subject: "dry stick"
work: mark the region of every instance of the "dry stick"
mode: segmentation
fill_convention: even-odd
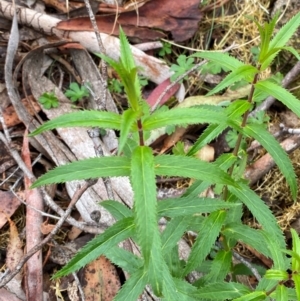
[[[33,183],[36,179],[32,172],[28,170],[27,166],[24,163],[17,150],[13,149],[14,148],[9,148],[9,144],[3,133],[0,132],[0,139],[6,146],[9,150],[11,155],[14,159],[20,168],[29,179],[30,179]],[[106,229],[108,225],[104,224],[102,224],[100,228],[99,225],[95,226],[88,225],[84,223],[76,221],[73,217],[67,217],[67,222],[71,225],[76,227],[88,233],[94,234],[98,234],[103,233],[104,229]],[[45,187],[40,187],[41,192],[43,196],[44,201],[45,201],[47,206],[48,206],[54,211],[61,216],[63,216],[65,212],[65,211],[58,206],[53,200],[46,190]]]
[[[233,257],[234,257],[241,262],[247,267],[248,267],[253,274],[259,282],[261,279],[261,277],[256,268],[248,261],[240,255],[237,252],[233,251]]]
[[[107,100],[107,64],[105,60],[101,60],[101,72],[103,80],[102,84],[104,88],[101,91],[102,96],[99,101],[99,98],[95,98],[98,107],[97,110],[105,109]],[[103,44],[96,20],[91,6],[89,0],[84,0],[89,16],[91,22],[96,36],[100,51],[105,55],[106,54],[106,50]],[[97,156],[104,156],[101,144],[99,141],[100,137],[100,131],[96,129],[92,129],[91,131],[87,131],[94,144],[95,152]],[[107,177],[102,179],[105,186],[107,193],[108,197],[112,200],[114,199],[114,195],[110,178]],[[101,103],[101,98],[103,99]]]
[[[101,91],[100,101],[98,97],[96,100],[97,100],[98,110],[105,109],[106,105],[107,97],[107,65],[106,63],[103,59],[101,62],[101,72],[103,79],[103,88]],[[88,12],[90,20],[92,24],[96,37],[99,47],[99,49],[105,56],[106,52],[104,45],[103,45],[101,37],[95,17],[91,6],[89,0],[84,0],[84,2]]]
[[[76,203],[85,191],[91,186],[95,184],[95,181],[88,181],[82,186],[84,187],[78,187],[78,189],[73,196],[73,197],[68,206],[68,207],[64,213],[64,214],[57,223],[53,229],[48,235],[48,236],[43,239],[42,242],[37,245],[33,248],[21,259],[17,265],[14,270],[7,274],[1,279],[0,283],[0,287],[2,287],[8,282],[16,275],[20,272],[23,266],[29,259],[29,258],[42,248],[44,245],[48,243],[59,230],[60,228],[66,220],[73,208]]]

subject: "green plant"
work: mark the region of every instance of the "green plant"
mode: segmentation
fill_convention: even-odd
[[[171,53],[172,52],[171,48],[171,44],[166,42],[163,42],[163,47],[159,50],[158,54],[160,57],[164,57],[166,55]]]
[[[262,26],[258,25],[261,37],[257,66],[248,65],[224,53],[206,52],[198,53],[193,56],[210,60],[232,71],[208,95],[214,94],[242,79],[251,84],[251,90],[247,100],[236,100],[226,107],[202,106],[187,108],[159,109],[151,113],[147,105],[142,99],[140,85],[130,48],[124,33],[120,28],[121,55],[119,63],[100,54],[118,73],[123,84],[128,99],[129,107],[122,115],[101,111],[83,111],[64,115],[46,123],[31,134],[35,135],[57,127],[80,126],[92,126],[120,130],[118,156],[93,158],[58,167],[39,178],[31,187],[82,179],[119,176],[129,176],[134,193],[134,208],[130,209],[114,200],[109,200],[99,203],[116,218],[117,222],[92,240],[65,266],[53,277],[60,277],[75,271],[102,254],[129,273],[130,277],[114,299],[135,301],[143,290],[146,284],[150,284],[156,295],[166,300],[233,300],[238,301],[271,300],[284,301],[300,299],[300,280],[299,237],[293,232],[293,251],[287,251],[283,234],[269,208],[250,188],[242,177],[246,164],[246,154],[240,147],[245,136],[256,139],[272,156],[289,184],[293,198],[297,195],[296,177],[290,160],[279,144],[263,125],[248,119],[248,114],[261,92],[276,97],[300,117],[300,102],[292,94],[269,79],[260,80],[258,75],[269,66],[276,55],[284,48],[295,54],[295,50],[284,46],[300,23],[300,12],[284,26],[271,41],[271,37],[277,18]],[[177,155],[154,155],[152,149],[145,145],[145,136],[149,131],[166,126],[181,126],[204,123],[209,125],[187,154],[183,155],[183,148],[178,146]],[[273,260],[273,267],[264,274],[257,276],[258,284],[254,290],[236,281],[226,281],[228,275],[235,275],[237,270],[232,261],[233,249],[238,241],[248,244],[258,252]],[[223,154],[214,163],[207,163],[193,157],[196,152],[229,127],[237,132],[237,140],[232,154]],[[155,176],[179,176],[196,179],[182,197],[169,199],[157,202]],[[178,242],[188,229],[198,233],[187,261],[178,258]],[[117,247],[118,243],[129,238],[133,239],[140,247],[141,257]],[[262,229],[253,229],[242,223],[243,206],[250,210]],[[199,196],[207,187],[214,185],[221,196],[214,199]],[[193,284],[186,282],[186,276],[193,271],[199,271],[205,274]],[[158,220],[165,216],[167,223],[162,233],[158,227]],[[294,281],[295,288],[287,288],[287,279]],[[294,273],[290,276],[287,272],[289,268]],[[287,259],[286,252],[291,256],[292,260]]]
[[[89,90],[84,86],[79,86],[76,82],[72,82],[68,90],[66,90],[65,95],[67,97],[73,102],[75,102],[89,96]]]
[[[49,109],[58,107],[59,103],[59,102],[54,92],[44,92],[38,99],[38,101],[42,104],[45,109]]]
[[[179,56],[176,61],[177,61],[177,64],[173,64],[171,67],[171,70],[175,72],[174,73],[171,77],[171,81],[175,81],[178,77],[182,75],[194,66],[194,59],[189,57],[186,57],[186,55],[179,55]],[[187,77],[184,78],[187,79]]]
[[[108,87],[110,92],[118,93],[122,93],[124,88],[123,84],[117,79],[113,78],[111,79],[110,79],[108,83]]]

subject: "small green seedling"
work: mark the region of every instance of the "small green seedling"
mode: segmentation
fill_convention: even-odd
[[[171,77],[171,81],[175,81],[178,77],[182,75],[194,66],[194,59],[192,58],[187,58],[187,56],[185,55],[180,55],[177,59],[177,64],[173,64],[171,67],[171,70],[175,72],[174,73]],[[183,78],[186,79],[187,79],[187,77]]]
[[[69,88],[70,89],[66,90],[65,95],[66,97],[70,98],[71,101],[74,102],[81,100],[85,97],[87,97],[89,96],[89,92],[87,88],[84,86],[80,86],[76,83],[74,82],[72,83],[71,83]]]
[[[39,104],[40,102],[45,109],[57,108],[59,104],[59,103],[58,99],[54,93],[55,92],[45,92],[38,98]]]
[[[171,48],[171,44],[166,42],[163,42],[163,47],[159,50],[158,54],[160,57],[164,57],[166,55],[170,54],[172,52]]]

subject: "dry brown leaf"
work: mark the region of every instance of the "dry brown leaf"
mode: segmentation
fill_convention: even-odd
[[[23,245],[21,240],[20,240],[18,231],[16,226],[14,222],[7,216],[8,221],[10,225],[10,230],[9,243],[7,249],[6,263],[7,267],[9,270],[13,270],[19,262],[20,260],[23,256],[23,252],[22,247]],[[22,274],[20,273],[13,278],[20,281],[22,280]]]
[[[21,203],[17,197],[12,192],[8,191],[1,191],[0,189],[0,201],[1,199],[0,206],[0,229],[7,221],[7,216],[10,217],[13,215],[13,214],[21,204]]]
[[[175,2],[172,0],[153,0],[148,2],[138,9],[138,15],[136,11],[132,11],[120,14],[116,20],[115,15],[103,16],[96,16],[98,26],[101,32],[109,34],[118,35],[119,25],[121,25],[126,35],[133,38],[133,37],[143,41],[148,40],[154,40],[163,37],[163,33],[156,30],[159,29],[164,31],[171,32],[173,39],[177,42],[185,41],[193,36],[198,27],[198,23],[201,18],[200,10],[198,8],[199,4],[199,0],[188,0]],[[57,26],[58,29],[77,31],[93,31],[93,28],[88,17],[84,17],[60,22]]]
[[[120,288],[120,281],[116,269],[107,258],[101,256],[89,264],[84,268],[83,289],[86,299],[86,301],[111,301],[115,297],[117,293]]]
[[[3,114],[5,123],[8,128],[16,125],[21,123],[20,119],[19,119],[17,114],[13,106],[11,105],[3,110]],[[28,112],[32,115],[36,112],[37,114],[41,109],[39,105],[34,99],[32,96],[29,96],[29,99],[30,103],[25,99],[22,100],[22,102],[25,106]],[[0,124],[0,129],[2,129],[2,127]]]

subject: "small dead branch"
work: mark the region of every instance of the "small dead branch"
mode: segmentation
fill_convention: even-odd
[[[76,203],[86,190],[91,186],[95,184],[95,181],[90,181],[85,183],[82,187],[78,187],[78,188],[68,206],[68,207],[57,223],[53,229],[40,243],[36,245],[29,251],[27,253],[20,261],[15,268],[15,269],[6,274],[0,281],[0,288],[2,287],[8,282],[16,275],[18,274],[26,262],[37,252],[45,245],[50,242],[53,237],[59,230],[68,217]]]
[[[246,179],[250,180],[250,185],[254,184],[255,183],[260,179],[270,170],[275,166],[275,163],[272,157],[267,153],[253,164],[247,168],[244,175]],[[290,153],[300,147],[300,135],[296,135],[291,137],[290,137],[285,140],[281,143],[280,144],[287,153]]]

